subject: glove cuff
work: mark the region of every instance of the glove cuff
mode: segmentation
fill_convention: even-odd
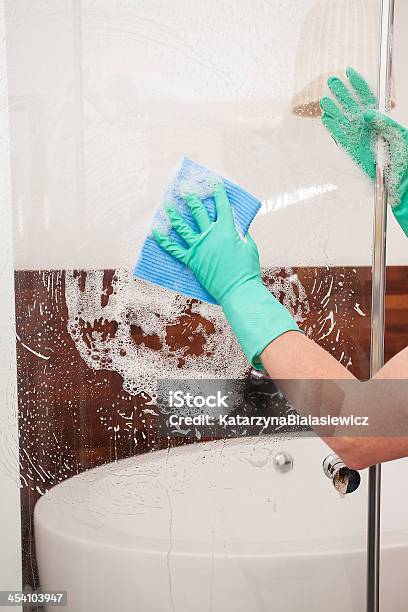
[[[300,331],[290,312],[283,306],[263,284],[260,280],[249,280],[228,293],[223,300],[221,305],[225,315],[251,365],[258,370],[263,369],[259,356],[269,343],[287,331]]]

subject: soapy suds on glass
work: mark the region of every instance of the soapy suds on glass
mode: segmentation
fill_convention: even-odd
[[[248,371],[249,366],[220,308],[215,306],[187,298],[164,289],[132,278],[127,271],[118,269],[114,274],[108,296],[104,284],[104,271],[88,271],[84,281],[71,271],[66,273],[65,284],[65,294],[68,311],[68,330],[81,356],[90,368],[116,371],[123,377],[123,389],[133,395],[142,393],[154,398],[157,378],[243,378]],[[309,309],[306,293],[300,281],[290,268],[268,276],[268,287],[291,311],[298,322],[302,323]],[[111,322],[110,333],[106,333],[106,326],[95,325],[98,321]],[[198,342],[198,349],[190,352],[189,347],[194,339]],[[132,338],[132,330],[135,326],[138,330],[138,343]],[[171,331],[175,327],[177,342],[172,342]],[[198,323],[195,327],[190,326],[192,319]]]
[[[74,272],[66,272],[65,294],[69,317],[67,327],[83,360],[93,369],[117,371],[123,379],[123,389],[132,395],[143,394],[155,397],[157,378],[244,378],[250,368],[219,307],[196,301],[155,286],[132,278],[127,271],[119,269],[114,273],[108,297],[104,288],[102,271],[87,271],[83,287]],[[326,341],[329,350],[333,352],[342,341],[343,330],[352,327],[354,315],[366,316],[358,303],[358,309],[351,305],[353,294],[351,282],[342,275],[337,281],[329,272],[323,280],[315,281],[309,298],[299,278],[291,268],[283,269],[269,269],[264,276],[265,285],[291,312],[298,323],[302,325],[310,311],[309,299],[313,300],[316,317],[314,324],[305,328],[307,335],[321,342]],[[113,322],[112,332],[98,331],[97,321]],[[347,368],[352,364],[345,351],[339,357]],[[172,342],[172,328],[182,341]],[[198,337],[197,350],[191,351],[190,346]],[[138,328],[138,341],[135,342],[132,330]],[[350,308],[345,308],[345,302],[350,303]],[[346,311],[351,311],[346,321]],[[341,312],[342,324],[338,321]]]

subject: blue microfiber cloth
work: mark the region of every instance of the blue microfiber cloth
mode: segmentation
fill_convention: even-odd
[[[180,163],[163,199],[163,204],[171,204],[178,209],[195,230],[199,231],[189,209],[180,195],[193,192],[198,194],[204,203],[212,220],[216,219],[215,204],[212,196],[215,186],[222,181],[233,210],[234,217],[237,225],[245,236],[254,217],[259,210],[261,205],[260,201],[235,184],[187,158],[183,158]],[[148,236],[142,247],[138,261],[133,272],[134,276],[142,280],[146,280],[184,295],[214,304],[218,303],[202,286],[197,280],[191,270],[162,249],[151,236]],[[168,233],[171,239],[186,248],[186,244],[170,225],[163,208],[159,207],[153,219],[152,229],[156,228],[162,233]]]

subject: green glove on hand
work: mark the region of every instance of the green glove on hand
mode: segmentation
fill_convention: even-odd
[[[190,194],[184,197],[199,228],[201,233],[196,233],[183,217],[174,207],[168,206],[166,211],[172,226],[185,242],[188,248],[183,248],[153,229],[153,237],[162,248],[189,267],[203,286],[220,304],[228,321],[236,335],[247,358],[256,369],[263,369],[259,356],[269,343],[284,333],[291,330],[299,331],[297,325],[289,312],[268,290],[262,283],[260,263],[257,246],[248,233],[243,239],[236,228],[231,207],[223,185],[219,185],[214,194],[217,216],[216,222],[212,222],[204,205],[196,194]]]
[[[344,83],[337,77],[328,78],[328,85],[338,102],[339,106],[329,97],[323,97],[320,101],[322,112],[322,122],[336,142],[343,147],[374,181],[376,174],[376,165],[375,150],[376,142],[379,137],[383,138],[387,145],[388,151],[388,158],[385,174],[386,183],[389,194],[389,202],[395,217],[406,235],[408,236],[408,131],[389,117],[376,111],[377,101],[369,86],[362,76],[349,67],[346,72],[354,94],[353,96]]]

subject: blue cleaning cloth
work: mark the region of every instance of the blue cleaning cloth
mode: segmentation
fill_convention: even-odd
[[[212,196],[215,186],[222,181],[233,210],[234,218],[241,231],[245,235],[254,217],[259,210],[261,205],[260,201],[235,184],[187,158],[183,158],[180,163],[163,199],[163,204],[171,204],[178,209],[195,230],[199,232],[197,225],[193,218],[189,209],[180,194],[193,192],[199,195],[207,209],[212,220],[216,218],[215,204]],[[133,273],[139,279],[146,280],[184,295],[214,304],[218,303],[202,286],[195,277],[191,270],[162,249],[151,236],[148,236],[143,245]],[[163,208],[160,206],[153,219],[152,229],[156,228],[162,233],[168,233],[170,238],[185,248],[186,244],[170,225]]]

